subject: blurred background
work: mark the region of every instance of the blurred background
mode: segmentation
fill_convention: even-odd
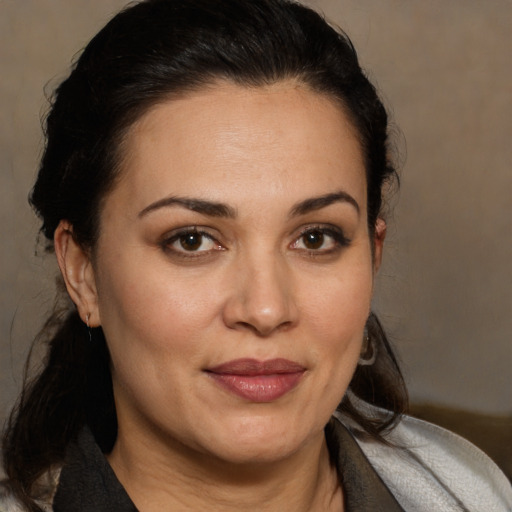
[[[374,304],[398,352],[409,387],[414,412],[462,432],[486,449],[491,438],[500,442],[501,464],[512,472],[512,70],[512,0],[313,0],[303,2],[321,11],[349,34],[369,75],[378,88],[391,114],[397,158],[401,169],[401,190],[389,200],[395,207],[389,218],[388,241]],[[123,0],[0,0],[0,231],[0,422],[4,419],[20,389],[23,362],[30,344],[53,303],[55,264],[36,243],[38,226],[26,198],[34,178],[43,143],[40,120],[48,105],[45,98],[66,75],[72,58],[115,12],[127,3]]]

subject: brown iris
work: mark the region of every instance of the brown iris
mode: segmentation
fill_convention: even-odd
[[[320,231],[309,231],[303,235],[303,239],[305,247],[309,249],[314,250],[319,249],[323,245],[324,241],[324,234]]]
[[[202,235],[199,233],[188,233],[181,236],[179,240],[180,240],[180,244],[183,249],[187,251],[195,251],[201,246],[202,242]]]

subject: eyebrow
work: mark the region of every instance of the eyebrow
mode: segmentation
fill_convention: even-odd
[[[226,204],[193,198],[170,196],[157,201],[149,205],[139,212],[138,217],[141,218],[151,212],[165,207],[180,206],[189,210],[194,211],[209,216],[213,217],[236,218],[236,210]]]
[[[149,205],[139,212],[138,217],[141,218],[156,210],[167,207],[179,206],[211,217],[236,218],[237,214],[237,210],[227,204],[194,198],[171,196],[159,200]],[[321,209],[336,203],[347,203],[353,206],[359,215],[360,208],[356,200],[349,194],[343,191],[339,191],[312,198],[309,198],[294,205],[290,212],[290,217],[294,217],[307,214],[307,213]]]
[[[317,197],[307,199],[295,205],[291,210],[290,216],[292,217],[306,214],[312,211],[318,210],[339,202],[344,203],[348,203],[354,207],[358,214],[360,214],[360,207],[356,200],[349,194],[343,191],[338,191],[336,192],[327,194]]]

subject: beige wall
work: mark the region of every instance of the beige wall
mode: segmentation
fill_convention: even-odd
[[[413,398],[482,411],[512,413],[512,214],[510,203],[512,196],[512,68],[510,64],[512,13],[511,0],[319,0],[307,2],[320,8],[351,35],[363,63],[379,87],[406,139],[407,158],[402,170],[402,188],[392,224],[387,251],[375,303],[400,354]],[[39,117],[44,108],[43,89],[49,80],[51,89],[64,76],[71,57],[116,9],[125,4],[124,0],[0,0],[0,228],[2,233],[0,279],[0,417],[13,400],[19,386],[21,364],[30,340],[52,302],[53,262],[34,256],[37,226],[25,199],[35,172],[41,147]],[[402,155],[406,146],[399,137]]]

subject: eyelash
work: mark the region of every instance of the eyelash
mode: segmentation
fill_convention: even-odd
[[[329,255],[334,253],[345,247],[349,246],[351,242],[344,234],[340,228],[333,226],[325,226],[317,225],[315,226],[308,226],[303,229],[300,234],[292,244],[292,245],[297,245],[307,235],[317,233],[325,237],[325,236],[330,237],[333,241],[333,247],[326,249],[307,249],[309,248],[300,249],[312,256],[316,256]]]
[[[168,253],[171,253],[176,256],[188,259],[202,257],[214,250],[225,250],[225,248],[209,233],[195,226],[193,227],[189,227],[178,231],[165,238],[160,244],[163,250]],[[204,237],[214,243],[217,247],[214,249],[203,251],[188,251],[183,248],[182,250],[172,248],[172,245],[178,242],[185,237],[191,235],[198,235],[201,237],[200,244],[202,245]]]
[[[163,250],[178,257],[190,259],[204,257],[212,253],[212,251],[222,251],[226,249],[208,232],[196,226],[179,230],[162,240],[160,244]],[[351,242],[344,234],[340,228],[332,226],[310,225],[301,230],[299,236],[288,246],[296,250],[302,251],[312,256],[330,255],[345,247],[349,246]],[[172,246],[189,235],[199,235],[201,238],[199,242],[201,246],[205,238],[215,244],[215,248],[199,251],[194,250],[188,251],[182,245],[182,249],[173,248]],[[314,234],[321,234],[323,246],[325,236],[331,238],[333,246],[327,249],[303,248],[296,247],[302,242],[304,244],[304,236]]]

